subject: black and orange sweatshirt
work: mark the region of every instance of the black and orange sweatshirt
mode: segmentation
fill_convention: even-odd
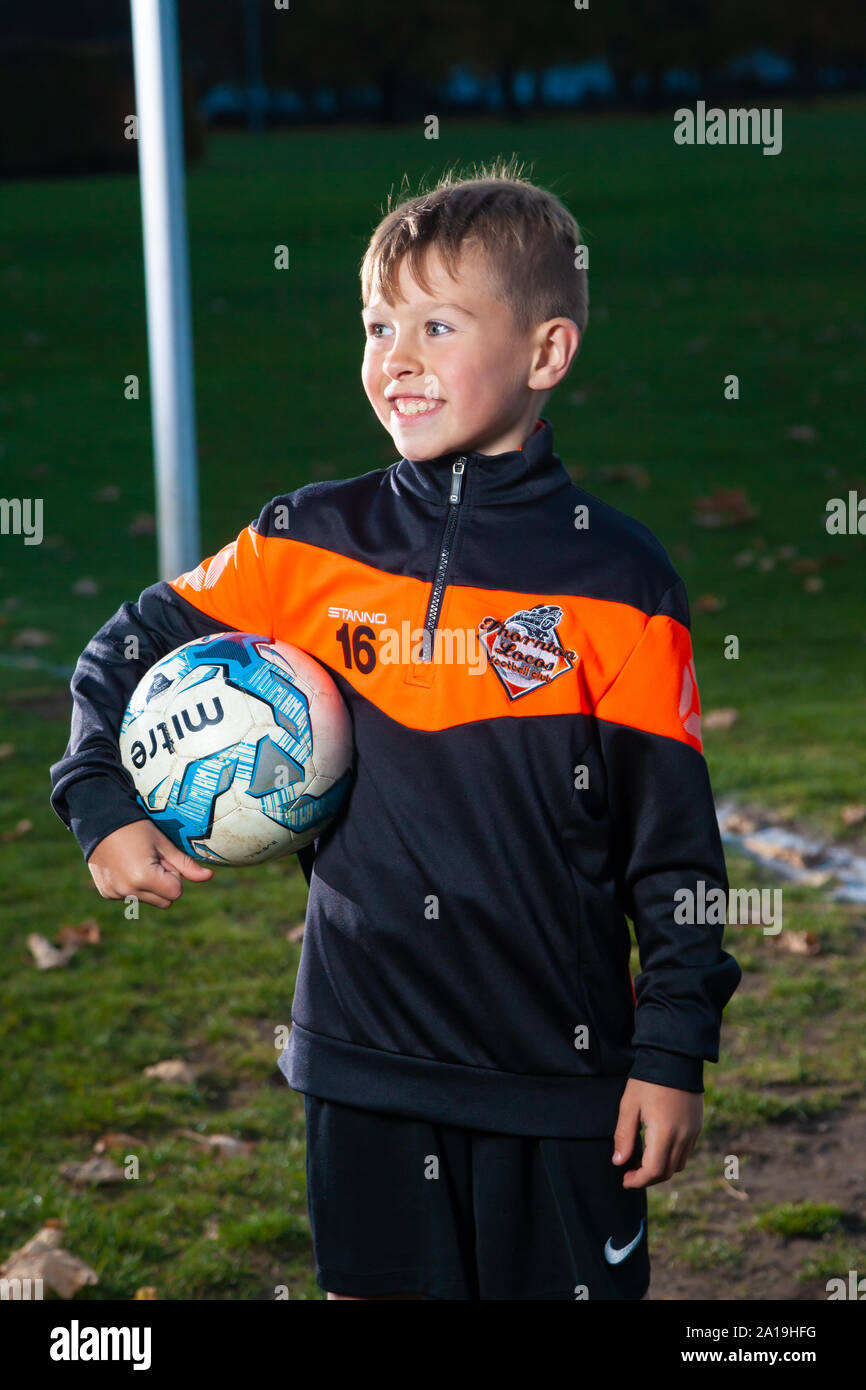
[[[52,805],[88,857],[103,836],[146,815],[118,755],[118,730],[131,692],[149,666],[183,642],[219,631],[244,630],[296,644],[316,658],[333,677],[350,711],[355,745],[354,778],[337,818],[301,857],[310,890],[289,1042],[278,1063],[293,1089],[365,1108],[498,1132],[556,1137],[612,1136],[627,1077],[696,1092],[703,1090],[703,1060],[717,1061],[721,1015],[742,974],[715,924],[681,924],[675,893],[729,888],[701,737],[686,593],[662,546],[645,527],[576,486],[553,448],[551,424],[543,419],[521,449],[493,456],[472,453],[398,462],[345,480],[313,482],[272,500],[238,537],[191,572],[148,587],[95,633],[70,681],[74,704],[69,745],[52,769]],[[642,969],[632,981],[627,916],[633,920]],[[125,659],[129,636],[138,637],[139,660]]]

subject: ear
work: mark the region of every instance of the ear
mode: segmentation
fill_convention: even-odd
[[[573,360],[579,349],[581,338],[580,331],[574,321],[566,317],[560,317],[547,321],[539,326],[535,334],[535,347],[531,371],[527,384],[530,388],[538,390],[552,390],[567,374]]]

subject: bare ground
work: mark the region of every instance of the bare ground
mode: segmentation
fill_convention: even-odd
[[[825,1300],[827,1279],[836,1274],[847,1280],[849,1267],[858,1268],[861,1279],[866,1273],[866,1111],[856,1109],[804,1124],[775,1124],[702,1141],[685,1170],[655,1190],[663,1211],[677,1211],[675,1224],[660,1216],[654,1238],[651,1222],[652,1298],[675,1300]],[[758,1208],[785,1202],[835,1204],[844,1211],[842,1230],[833,1236],[789,1239],[761,1229],[753,1219]],[[806,1262],[831,1259],[838,1248],[840,1266],[801,1281],[798,1276]],[[698,1234],[706,1237],[710,1252],[696,1257],[708,1267],[695,1268],[683,1248]],[[728,1184],[722,1175],[727,1154],[739,1157],[739,1181]],[[711,1252],[714,1246],[728,1253],[715,1263]],[[849,1265],[852,1249],[859,1254],[859,1265]],[[730,1188],[746,1195],[738,1199]]]

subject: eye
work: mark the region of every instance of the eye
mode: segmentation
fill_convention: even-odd
[[[427,326],[428,328],[432,326],[444,329],[446,333],[450,333],[452,331],[449,325],[441,321],[437,321],[428,321]],[[442,336],[444,335],[436,333],[431,336]]]
[[[380,338],[382,335],[376,330],[380,329],[390,331],[389,325],[378,323],[370,323],[367,327],[367,336],[376,339]]]

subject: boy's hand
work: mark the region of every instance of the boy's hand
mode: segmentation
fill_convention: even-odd
[[[146,903],[164,909],[182,895],[182,878],[204,882],[212,877],[213,870],[193,859],[178,848],[149,820],[140,820],[117,829],[99,842],[86,862],[101,897],[108,899],[121,899],[131,895]]]
[[[625,1164],[633,1151],[641,1122],[645,1125],[642,1161],[640,1167],[625,1172],[622,1187],[635,1188],[644,1187],[668,1180],[674,1173],[683,1170],[702,1128],[703,1095],[635,1079],[629,1079],[621,1099],[615,1136],[613,1163],[620,1165]]]

